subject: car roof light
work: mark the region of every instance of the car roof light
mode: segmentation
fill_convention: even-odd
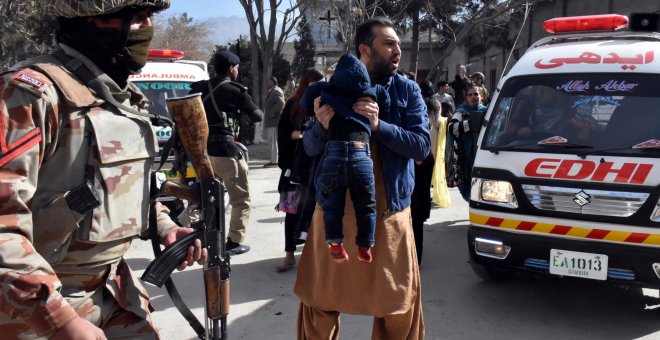
[[[148,58],[151,59],[167,59],[176,60],[181,59],[185,56],[184,52],[179,50],[161,49],[149,49],[148,52]]]
[[[629,21],[627,16],[615,14],[606,14],[602,15],[580,16],[555,18],[544,21],[543,27],[547,33],[562,33],[586,31],[610,31],[619,30],[627,27]]]

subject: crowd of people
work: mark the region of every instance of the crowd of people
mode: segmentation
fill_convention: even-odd
[[[429,217],[432,201],[443,208],[450,204],[447,187],[452,175],[459,174],[458,183],[466,184],[488,94],[479,71],[468,80],[464,66],[454,82],[417,83],[398,69],[401,58],[400,40],[390,19],[375,17],[357,27],[354,54],[346,54],[329,82],[321,71],[309,68],[298,80],[296,89],[287,100],[275,77],[269,79],[265,108],[258,108],[244,86],[236,82],[241,59],[227,50],[214,55],[216,77],[192,84],[190,93],[200,93],[209,126],[207,149],[213,171],[227,189],[232,210],[224,249],[232,256],[251,250],[245,242],[250,213],[247,154],[237,139],[242,121],[263,122],[270,147],[269,164],[280,166],[278,211],[284,212],[284,258],[275,268],[279,273],[298,266],[294,291],[300,299],[297,323],[298,339],[337,339],[340,313],[373,315],[373,339],[424,339],[419,268],[422,258],[424,221]],[[152,322],[147,294],[123,258],[133,239],[146,233],[151,211],[158,240],[166,246],[194,231],[172,221],[165,206],[152,202],[150,171],[157,147],[150,122],[160,119],[146,113],[147,101],[127,79],[146,64],[146,52],[153,33],[152,14],[169,7],[169,0],[94,1],[43,0],[43,11],[59,18],[58,49],[48,55],[29,60],[0,75],[0,109],[3,121],[3,144],[10,148],[1,156],[2,209],[0,279],[0,326],[9,338],[50,337],[54,339],[159,338],[158,329]],[[196,239],[177,269],[207,262],[207,250]],[[297,265],[294,252],[299,244],[305,244]],[[460,170],[452,171],[452,158]]]

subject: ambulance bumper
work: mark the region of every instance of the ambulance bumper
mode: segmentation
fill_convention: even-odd
[[[618,284],[637,285],[648,287],[660,288],[660,248],[626,244],[618,244],[599,241],[570,239],[547,236],[517,233],[495,229],[475,226],[471,226],[468,230],[468,244],[471,261],[493,268],[512,269],[519,271],[558,276],[549,272],[551,249],[557,249],[567,251],[606,255],[608,260],[606,281]],[[484,253],[483,248],[478,246],[477,238],[482,242],[501,243],[502,247],[507,249],[505,257]],[[478,247],[481,251],[477,251]]]

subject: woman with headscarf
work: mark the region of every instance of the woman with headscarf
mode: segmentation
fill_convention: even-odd
[[[477,141],[485,113],[486,107],[481,102],[479,86],[473,86],[468,89],[466,102],[457,107],[448,127],[449,132],[455,137],[454,147],[457,157],[457,182],[459,190],[463,198],[469,202],[471,185],[471,176],[472,166],[476,155],[477,145]]]
[[[306,124],[309,118],[301,108],[299,102],[309,85],[324,79],[323,72],[309,67],[299,79],[299,83],[293,95],[286,102],[278,126],[278,166],[282,171],[278,186],[281,198],[278,206],[278,210],[286,213],[284,224],[285,230],[285,256],[280,264],[276,266],[276,272],[283,272],[295,266],[296,262],[294,254],[297,244],[304,242],[306,231],[310,223],[315,203],[314,194],[309,192],[313,189],[312,179],[313,169],[313,159],[307,156],[303,150],[302,139]]]

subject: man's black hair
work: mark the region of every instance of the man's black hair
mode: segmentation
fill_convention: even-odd
[[[443,80],[439,81],[437,84],[437,88],[443,87],[448,84],[448,82]]]
[[[441,104],[442,110],[442,114],[440,114],[444,117],[452,116],[455,109],[453,105],[451,103],[447,102],[442,102]]]
[[[428,97],[433,96],[435,92],[433,88],[433,85],[431,81],[426,81],[426,80],[419,83],[420,90],[423,97]]]
[[[278,86],[278,79],[274,76],[273,76],[269,78],[273,83],[274,86]]]
[[[365,44],[371,46],[376,36],[373,31],[373,27],[380,26],[390,27],[394,28],[393,22],[388,18],[378,16],[380,17],[374,17],[366,21],[359,26],[356,31],[355,40],[355,49],[356,57],[360,60],[361,54],[358,47],[362,44]]]
[[[325,75],[319,70],[315,68],[311,67],[306,69],[305,75],[307,76],[308,80],[315,81],[313,82],[319,81],[325,78]]]

